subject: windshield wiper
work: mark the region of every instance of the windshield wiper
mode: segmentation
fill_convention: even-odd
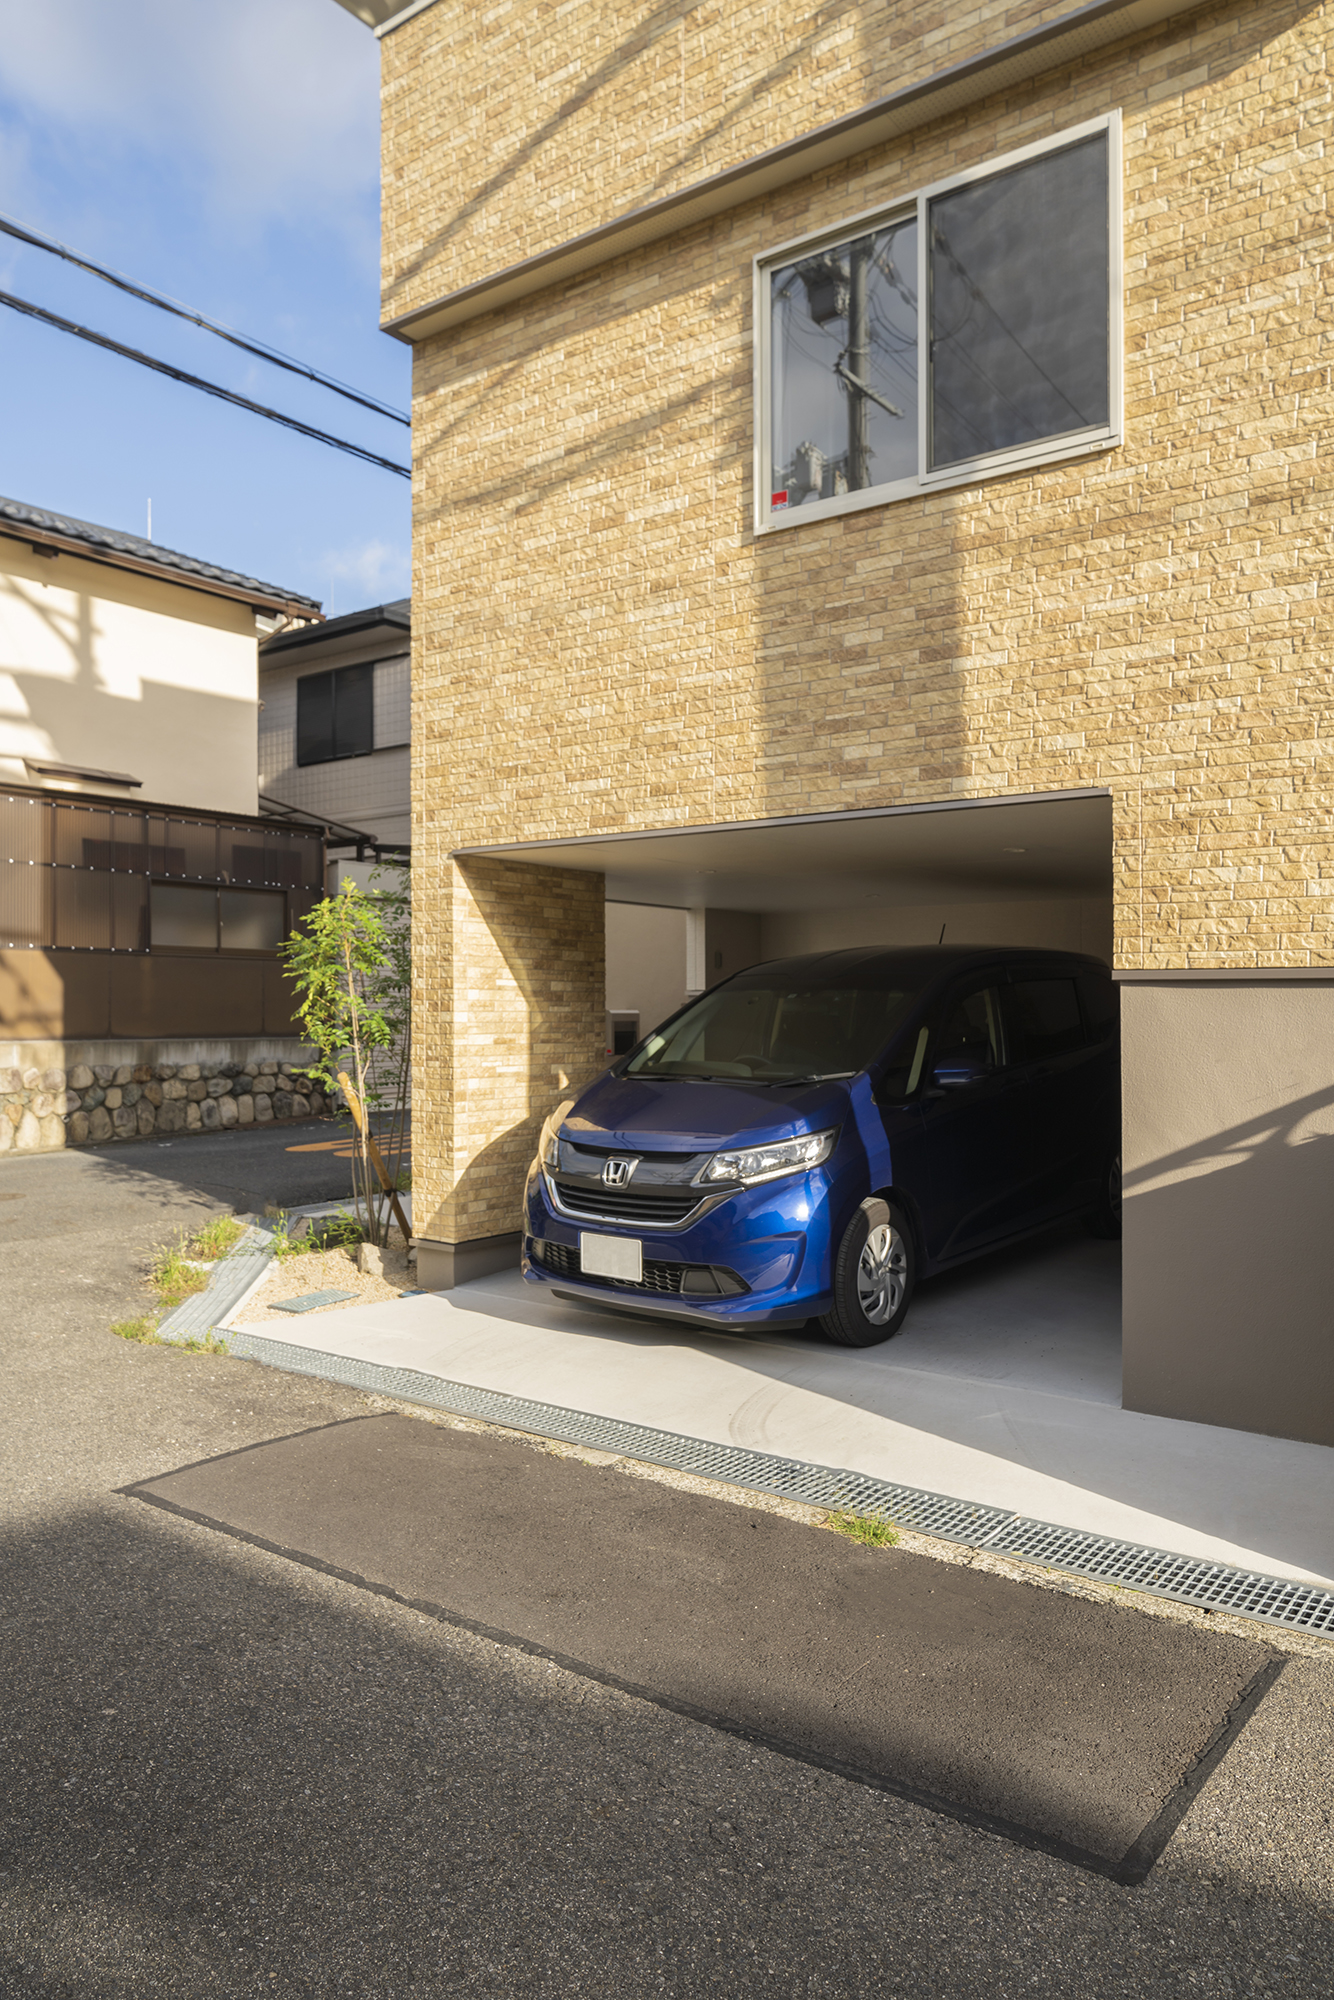
[[[830,1080],[845,1080],[854,1076],[859,1072],[833,1072],[774,1078],[753,1078],[748,1080],[755,1082],[780,1087],[788,1087]]]

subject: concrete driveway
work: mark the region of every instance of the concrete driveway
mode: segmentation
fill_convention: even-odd
[[[1334,1449],[1130,1413],[1120,1407],[1119,1248],[1067,1228],[924,1285],[901,1335],[879,1347],[853,1352],[801,1333],[729,1335],[568,1303],[510,1273],[482,1280],[443,1294],[304,1316],[272,1331],[288,1347],[366,1364],[363,1385],[400,1369],[704,1439],[851,1470],[1069,1527],[1271,1574],[1334,1584]]]

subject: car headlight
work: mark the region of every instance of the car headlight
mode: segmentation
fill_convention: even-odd
[[[574,1107],[575,1100],[568,1099],[562,1101],[544,1121],[539,1139],[538,1158],[542,1166],[555,1172],[559,1166],[559,1129],[565,1118]]]
[[[696,1177],[697,1184],[706,1185],[722,1182],[750,1185],[817,1166],[830,1156],[837,1136],[837,1128],[823,1132],[759,1147],[722,1152],[713,1155]]]

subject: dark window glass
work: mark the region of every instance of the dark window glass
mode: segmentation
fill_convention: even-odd
[[[374,664],[363,664],[301,677],[297,683],[297,764],[302,766],[369,754],[374,749]]]
[[[1109,331],[1108,147],[1105,133],[944,194],[930,201],[931,463],[938,467],[1109,422]]]
[[[224,950],[275,951],[282,942],[286,933],[285,916],[285,898],[279,891],[224,889],[220,893],[221,917],[221,945]]]
[[[1015,981],[1008,990],[1011,1060],[1022,1062],[1054,1057],[1080,1048],[1085,1044],[1075,982],[1072,977]]]
[[[856,983],[798,986],[773,983],[758,972],[753,979],[735,980],[705,996],[668,1027],[652,1036],[628,1067],[628,1074],[693,1076],[714,1075],[730,1079],[779,1082],[801,1076],[852,1075],[866,1066],[887,1045],[915,996],[902,988]]]
[[[933,1063],[945,1055],[954,1055],[965,1050],[999,1068],[1003,1060],[999,1005],[996,990],[988,987],[957,998],[947,1004],[946,1011],[932,1040],[931,1059]]]
[[[1101,1042],[1115,1032],[1119,1019],[1119,998],[1116,986],[1106,974],[1090,973],[1080,976],[1079,987],[1090,1041]]]
[[[151,887],[151,941],[154,948],[167,947],[214,951],[218,949],[218,893],[215,888],[180,884],[155,883]]]

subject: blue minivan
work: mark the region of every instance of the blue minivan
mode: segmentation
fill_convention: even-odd
[[[1093,957],[1036,950],[926,947],[834,951],[758,964],[694,999],[546,1120],[525,1190],[523,1276],[561,1296],[737,1330],[816,1323],[832,1341],[859,1348],[897,1333],[919,1280],[1071,1215],[1108,1237],[1120,1233],[1118,1000],[1106,967]]]

